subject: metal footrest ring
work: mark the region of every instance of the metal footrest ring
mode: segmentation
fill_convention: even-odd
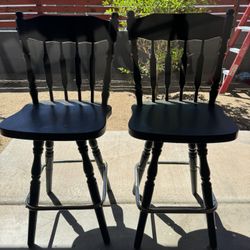
[[[139,165],[138,163],[135,168],[135,181],[134,188],[135,194],[136,204],[139,209],[148,213],[210,213],[214,212],[217,208],[217,202],[215,197],[213,194],[213,207],[211,208],[206,208],[204,205],[199,207],[197,206],[161,206],[153,207],[151,206],[148,208],[143,207],[141,201],[141,196],[139,190],[139,173],[138,169]]]
[[[103,183],[102,184],[102,193],[101,200],[99,203],[95,204],[77,205],[79,206],[71,205],[63,205],[45,206],[40,205],[34,206],[30,204],[30,193],[28,194],[26,199],[25,202],[26,207],[30,210],[36,211],[43,210],[43,211],[50,210],[80,210],[95,209],[102,206],[106,198],[107,188],[107,174],[108,166],[106,162],[104,163],[105,167],[102,174]]]

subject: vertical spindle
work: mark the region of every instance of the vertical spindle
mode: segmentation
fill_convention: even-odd
[[[197,102],[198,96],[199,86],[200,88],[201,83],[202,75],[204,60],[204,40],[202,40],[202,42],[199,56],[197,61],[196,68],[195,77],[194,81],[195,89],[194,102]]]
[[[79,45],[77,41],[76,40],[75,47],[75,72],[76,82],[78,94],[78,100],[81,101],[82,101],[81,92],[81,86],[82,82],[81,75],[81,59],[79,55]]]
[[[95,45],[93,41],[91,44],[91,51],[90,60],[89,73],[90,71],[89,76],[89,80],[91,95],[91,101],[93,104],[94,100],[94,96],[95,80]]]
[[[156,70],[156,59],[154,45],[154,41],[151,41],[151,46],[150,63],[150,79],[152,91],[152,101],[155,102],[156,98],[156,77],[157,79],[156,73],[157,75]]]
[[[133,39],[133,35],[131,29],[132,26],[135,21],[135,15],[133,11],[129,11],[127,14],[128,17],[127,22],[128,30],[129,34],[129,38],[131,41],[131,55],[132,61],[133,67],[132,65],[133,71],[133,76],[135,84],[135,92],[137,103],[138,105],[142,105],[142,94],[143,96],[141,81],[141,75],[139,67],[138,58],[137,39]]]
[[[47,48],[45,40],[43,43],[43,47],[44,51],[43,60],[45,75],[46,81],[49,91],[50,99],[53,103],[54,100],[53,93],[53,80],[52,76],[50,60],[48,55]]]
[[[179,100],[182,101],[183,97],[183,91],[186,81],[186,76],[187,60],[187,40],[184,40],[184,44],[183,53],[181,58],[180,67],[180,76],[179,80],[180,92],[180,96]]]
[[[172,62],[171,54],[170,39],[168,40],[167,49],[167,53],[165,59],[165,100],[168,101],[169,97],[169,88],[171,80],[171,60]]]
[[[68,101],[67,84],[68,83],[67,76],[66,66],[66,62],[63,51],[63,46],[61,41],[60,43],[60,65],[61,75],[62,83],[64,90],[64,92],[65,100]]]

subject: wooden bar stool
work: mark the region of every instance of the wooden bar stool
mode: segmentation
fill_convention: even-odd
[[[233,11],[229,10],[226,17],[221,17],[203,13],[191,14],[153,14],[137,19],[132,11],[128,13],[128,32],[131,45],[131,56],[137,104],[132,106],[132,116],[129,122],[129,134],[138,139],[145,141],[145,146],[140,162],[136,165],[135,192],[137,205],[141,211],[137,228],[134,245],[136,249],[140,248],[148,213],[205,213],[207,218],[208,230],[210,245],[214,250],[217,246],[214,212],[217,206],[212,191],[212,187],[210,179],[210,172],[207,160],[207,144],[231,141],[236,138],[238,129],[234,122],[226,116],[221,107],[215,104],[220,82],[223,59],[232,26],[233,16]],[[165,142],[170,143],[187,143],[189,147],[190,167],[192,186],[192,193],[196,196],[196,178],[197,167],[196,158],[198,153],[200,161],[200,171],[203,201],[200,207],[154,207],[150,205],[154,189],[154,184],[158,169],[158,161]],[[198,93],[202,80],[204,64],[207,63],[206,50],[206,41],[217,37],[220,41],[218,48],[218,57],[211,77],[212,81],[209,102],[198,102]],[[151,94],[151,101],[144,101],[143,95],[141,67],[147,56],[140,48],[140,39],[146,39],[150,45],[149,50],[149,63]],[[173,47],[182,53],[179,64],[179,100],[171,100],[169,93],[173,60]],[[160,60],[156,50],[158,41],[165,41],[164,52],[164,62],[159,66],[164,67],[165,99],[160,101],[157,97],[157,60]],[[184,101],[183,91],[186,84],[187,69],[191,64],[191,58],[193,71],[193,86],[194,90],[193,101]],[[139,193],[139,184],[150,155],[151,159],[148,167],[147,178],[142,197]],[[197,43],[196,50],[192,51],[192,43],[193,39]]]
[[[27,73],[32,103],[25,106],[18,112],[1,122],[0,127],[2,135],[13,138],[32,140],[33,146],[34,159],[31,171],[32,177],[27,203],[29,210],[28,246],[34,246],[37,216],[37,211],[44,210],[87,209],[94,209],[97,217],[104,243],[108,244],[110,240],[102,206],[105,198],[107,179],[107,171],[106,164],[103,160],[96,139],[104,134],[107,119],[111,113],[111,108],[108,104],[109,92],[111,77],[111,67],[118,26],[118,15],[113,13],[111,22],[91,16],[40,15],[29,19],[23,18],[23,13],[19,12],[16,17],[17,29],[21,42],[27,69]],[[83,169],[86,176],[90,194],[93,204],[78,206],[39,206],[39,202],[41,166],[41,158],[45,141],[46,155],[47,194],[51,194],[52,184],[53,156],[53,141],[76,141],[80,153],[82,157]],[[36,78],[34,60],[32,60],[32,52],[39,53],[32,50],[32,42],[37,44],[34,48],[40,45],[42,53],[42,61],[44,68],[45,78],[50,99],[49,101],[39,101],[39,97]],[[100,42],[106,42],[106,52],[103,78],[101,103],[95,102],[95,84],[96,44]],[[75,76],[76,92],[79,100],[70,100],[68,94],[68,84],[69,66],[65,56],[65,45],[70,43],[74,48],[73,61]],[[57,46],[59,55],[58,59],[59,73],[64,93],[64,100],[55,100],[53,89],[54,80],[53,63],[57,57],[50,54],[49,44]],[[89,141],[98,166],[102,172],[104,184],[103,198],[100,196],[92,165],[88,153],[87,141]],[[87,70],[90,93],[90,101],[82,101],[82,76],[83,62],[88,62]],[[90,46],[90,54],[86,53],[83,59],[82,43]]]

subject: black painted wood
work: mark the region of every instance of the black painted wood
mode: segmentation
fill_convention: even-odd
[[[152,159],[148,168],[147,179],[145,183],[145,185],[142,200],[142,206],[145,208],[149,208],[151,201],[154,189],[154,181],[157,174],[158,164],[158,160],[161,153],[161,149],[164,143],[160,142],[156,142],[155,140],[154,145],[152,151]],[[139,219],[135,238],[134,247],[136,249],[140,248],[141,243],[144,231],[148,213],[144,211],[142,211],[141,210]]]
[[[210,171],[207,160],[207,145],[204,143],[200,143],[202,144],[198,144],[198,153],[200,160],[200,173],[202,182],[201,187],[202,185],[202,191],[204,202],[206,208],[212,208],[213,206],[212,186],[210,180]],[[216,249],[217,245],[217,239],[216,234],[215,221],[214,212],[206,214],[207,220],[209,239],[210,245],[212,249]]]
[[[142,17],[135,18],[131,25],[128,26],[129,38],[131,40],[136,39],[139,37],[151,40],[173,40],[177,39],[182,40],[200,39],[202,40],[206,39],[210,39],[216,36],[220,36],[222,35],[225,18],[220,16],[217,16],[206,13],[192,13],[190,14],[153,14]],[[129,12],[128,19],[135,15]],[[229,15],[233,15],[232,11],[231,9]],[[204,31],[204,27],[206,28]]]
[[[197,102],[198,100],[198,92],[201,84],[202,74],[203,67],[204,61],[204,40],[202,40],[201,48],[200,50],[200,54],[198,58],[196,66],[196,70],[194,82],[195,87],[194,102]]]
[[[229,10],[226,18],[203,13],[199,14],[154,14],[139,18],[135,18],[134,12],[129,12],[128,17],[128,31],[131,47],[131,57],[133,64],[133,73],[135,85],[135,92],[137,104],[132,106],[132,115],[129,122],[129,131],[130,135],[136,138],[144,140],[147,142],[154,141],[154,147],[152,153],[152,160],[149,167],[147,179],[144,188],[142,203],[143,208],[140,213],[135,239],[134,246],[136,249],[140,248],[146,221],[148,213],[145,210],[149,208],[154,188],[154,182],[157,172],[157,163],[163,142],[184,143],[189,144],[189,152],[192,193],[196,196],[196,187],[197,151],[196,146],[198,143],[198,152],[200,159],[200,173],[202,181],[202,190],[206,208],[213,208],[212,193],[209,168],[206,157],[206,143],[224,142],[234,140],[237,136],[238,129],[236,125],[230,118],[226,116],[222,108],[215,104],[215,100],[217,95],[223,59],[232,24],[233,12]],[[207,40],[216,37],[220,37],[221,44],[219,50],[218,59],[215,72],[212,78],[212,85],[210,93],[210,99],[208,103],[198,103],[198,94],[201,83],[204,63],[206,62],[205,47]],[[152,91],[152,97],[151,101],[143,101],[143,96],[141,80],[140,65],[138,55],[139,47],[137,42],[139,38],[149,39],[151,43],[150,68],[150,80]],[[164,69],[165,69],[165,100],[160,101],[155,94],[155,90],[157,86],[157,67],[154,55],[154,43],[158,40],[166,40],[167,44]],[[197,63],[194,67],[194,101],[185,101],[183,94],[187,79],[186,78],[187,68],[190,63],[189,58],[190,40],[199,40],[200,46],[198,50]],[[183,49],[182,55],[179,64],[179,95],[180,97],[178,101],[170,100],[169,95],[169,90],[171,83],[171,64],[173,60],[171,54],[174,44]],[[214,213],[206,213],[209,235],[210,246],[214,249],[217,245],[214,217]],[[147,157],[150,150],[145,146],[139,166],[145,167]]]
[[[30,51],[28,47],[28,45],[27,40],[23,40],[22,45],[22,47],[26,64],[27,74],[27,79],[29,83],[30,94],[32,99],[33,104],[36,105],[39,103],[38,98],[38,94],[37,87],[35,81],[35,75],[32,68],[31,58]]]
[[[76,82],[78,94],[78,100],[81,101],[82,101],[81,90],[82,79],[81,76],[81,59],[79,53],[79,46],[77,41],[75,44],[75,66]]]
[[[131,45],[131,53],[133,68],[133,74],[135,85],[135,93],[138,105],[141,105],[142,103],[142,97],[143,91],[142,93],[141,77],[138,60],[138,55],[137,40],[136,38],[134,39],[130,39]],[[133,11],[129,11],[128,14],[127,24],[128,32],[132,29],[136,22],[135,15]]]
[[[134,70],[135,91],[138,105],[133,107],[133,114],[129,124],[129,130],[131,135],[137,138],[147,140],[162,140],[168,142],[185,142],[189,143],[206,142],[216,142],[227,141],[235,139],[237,134],[237,127],[223,112],[216,104],[213,108],[209,108],[207,104],[203,104],[193,105],[189,103],[173,103],[156,101],[155,91],[156,85],[156,62],[154,54],[154,41],[162,39],[168,41],[165,63],[165,77],[166,93],[165,100],[169,100],[168,95],[171,76],[171,69],[167,68],[171,62],[170,41],[177,40],[184,40],[183,51],[180,64],[180,76],[179,80],[180,90],[180,96],[179,100],[183,102],[183,91],[186,81],[186,74],[188,61],[187,42],[190,39],[199,39],[201,42],[201,47],[197,62],[194,83],[195,87],[194,102],[197,103],[198,96],[198,92],[201,82],[204,60],[204,40],[213,38],[219,36],[222,40],[219,52],[219,57],[214,78],[214,84],[217,85],[218,81],[218,72],[221,72],[222,64],[221,58],[223,58],[226,47],[226,43],[230,33],[229,30],[232,20],[233,12],[231,9],[227,14],[227,18],[215,16],[208,14],[154,14],[140,18],[135,18],[134,13],[130,12],[128,16],[128,31],[131,42],[131,54],[133,62]],[[137,38],[143,38],[151,40],[150,72],[152,92],[152,103],[146,103],[142,106],[142,95],[141,78],[138,60]],[[216,95],[216,87],[212,86],[210,94],[210,99],[209,104],[214,104]]]
[[[141,179],[143,175],[144,171],[148,161],[150,154],[153,144],[153,142],[151,141],[146,141],[144,147],[144,149],[142,153],[141,158],[139,162],[138,170],[139,180],[139,184],[141,181]]]
[[[66,61],[64,55],[63,49],[63,45],[61,41],[60,44],[60,66],[61,76],[62,84],[64,91],[64,97],[67,102],[68,100],[68,94],[67,90],[68,80],[67,74]]]
[[[131,50],[133,54],[133,72],[135,84],[135,93],[138,105],[141,105],[142,103],[142,94],[143,94],[142,90],[141,77],[138,60],[138,52],[135,39],[132,41],[131,42],[131,46],[132,46]]]
[[[91,94],[91,101],[93,104],[94,100],[94,96],[95,80],[95,46],[93,42],[91,45],[91,52],[90,61],[89,78]]]
[[[136,96],[138,105],[141,105],[142,101],[142,97],[141,76],[138,61],[138,54],[137,39],[142,38],[150,40],[152,44],[157,40],[164,40],[168,41],[167,49],[168,50],[165,62],[165,76],[166,94],[165,99],[168,100],[168,91],[170,83],[171,69],[169,67],[171,63],[171,56],[169,51],[171,48],[170,41],[179,40],[184,40],[183,52],[179,68],[180,102],[183,98],[183,91],[186,81],[186,75],[188,60],[188,47],[187,45],[189,40],[200,40],[202,45],[200,56],[198,60],[199,65],[197,65],[196,69],[194,82],[195,86],[195,102],[197,98],[203,69],[203,51],[204,41],[210,39],[217,37],[221,37],[221,45],[219,49],[218,59],[215,72],[212,78],[212,87],[210,93],[210,104],[214,104],[218,93],[222,64],[226,47],[227,41],[230,35],[230,30],[232,26],[233,14],[233,10],[229,10],[226,18],[205,13],[179,14],[153,14],[140,18],[136,18],[133,12],[128,12],[128,32],[131,43],[131,55],[133,63],[133,74],[134,76]],[[155,72],[155,65],[153,46],[151,47],[150,67],[150,71],[152,91],[152,101],[155,102],[155,96],[154,92],[157,72]]]
[[[45,145],[46,147],[45,161],[46,169],[46,190],[47,194],[50,194],[52,191],[52,184],[53,168],[54,150],[53,151],[54,146],[54,142],[52,141],[46,141]]]
[[[151,41],[151,46],[150,63],[150,78],[152,93],[152,101],[155,102],[156,98],[156,83],[157,77],[156,60],[154,44],[154,41]]]
[[[83,160],[83,166],[84,172],[87,178],[87,182],[90,194],[93,204],[99,204],[101,200],[96,180],[94,176],[93,167],[89,158],[88,153],[88,148],[86,144],[86,141],[77,141],[78,148]],[[110,239],[105,219],[102,206],[95,209],[96,214],[100,228],[102,234],[103,240],[105,244],[109,244],[110,240]]]
[[[27,73],[33,105],[28,105],[12,116],[4,120],[0,125],[1,133],[5,136],[15,138],[37,140],[46,140],[50,141],[59,140],[77,140],[79,136],[83,139],[97,138],[103,134],[105,130],[106,120],[111,113],[111,109],[108,105],[109,89],[111,78],[111,67],[114,50],[114,43],[116,39],[116,32],[118,28],[118,15],[114,13],[111,21],[106,21],[95,17],[87,16],[65,16],[43,15],[29,19],[24,19],[22,13],[17,13],[17,29],[20,37],[25,59],[27,66]],[[31,54],[28,44],[28,38],[41,40],[43,43],[43,58],[44,70],[49,92],[51,103],[39,103],[35,77],[32,67]],[[95,65],[95,52],[94,47],[96,42],[101,41],[105,39],[108,43],[105,71],[103,82],[102,101],[101,105],[94,103]],[[59,42],[59,64],[61,72],[61,78],[66,102],[58,101],[54,101],[53,90],[53,79],[47,45],[47,41],[54,41]],[[87,102],[82,102],[81,91],[81,61],[78,42],[91,42],[92,46],[91,52],[89,73],[90,77],[91,103]],[[69,41],[75,43],[75,55],[74,59],[75,63],[76,82],[79,102],[75,101],[69,101],[67,89],[68,84],[66,59],[64,54],[63,43]]]
[[[223,63],[224,57],[227,47],[227,42],[230,36],[232,28],[233,20],[233,10],[229,10],[227,13],[227,19],[228,21],[224,24],[224,28],[221,45],[218,57],[218,59],[214,76],[213,76],[211,89],[210,94],[209,103],[213,105],[215,102],[216,98],[218,94],[219,86],[221,78],[221,71]]]
[[[233,140],[237,137],[238,129],[237,125],[228,117],[225,114],[222,108],[216,105],[211,108],[209,104],[203,103],[196,104],[191,102],[179,102],[175,101],[167,102],[162,102],[158,101],[157,103],[146,103],[142,106],[134,105],[132,108],[132,116],[129,122],[129,131],[130,135],[136,138],[146,140],[160,140],[166,142],[195,143],[203,142],[212,143],[229,141]]]
[[[113,13],[111,21],[107,21],[91,16],[69,16],[43,15],[25,20],[22,13],[17,13],[17,30],[19,34],[27,68],[27,76],[29,84],[32,103],[25,106],[18,112],[4,120],[0,125],[1,133],[5,136],[14,138],[34,140],[34,160],[32,168],[32,179],[30,189],[30,205],[36,207],[38,204],[39,199],[41,164],[41,156],[44,141],[46,141],[46,169],[47,193],[51,196],[52,184],[53,158],[53,141],[77,141],[78,146],[83,159],[85,173],[87,177],[88,185],[93,203],[100,204],[100,196],[93,172],[93,168],[89,159],[85,140],[94,140],[105,132],[106,122],[111,113],[111,108],[108,104],[109,91],[109,87],[111,79],[111,67],[114,50],[114,44],[118,27],[118,15]],[[35,75],[32,67],[31,50],[28,45],[28,39],[36,39],[43,43],[43,62],[45,77],[49,91],[50,101],[43,101],[39,102]],[[103,83],[102,100],[101,104],[94,102],[95,68],[95,53],[94,49],[95,43],[103,40],[108,43]],[[86,59],[81,57],[79,42],[84,42],[91,43],[92,47],[90,59],[90,78],[91,98],[90,102],[82,101],[81,90],[82,79],[81,78],[81,61]],[[59,65],[61,73],[61,80],[64,92],[64,100],[54,100],[53,89],[53,75],[48,46],[47,46],[50,41],[59,43]],[[75,47],[75,53],[73,57],[75,68],[75,75],[78,100],[69,100],[68,91],[68,76],[67,58],[64,51],[64,43],[71,42]],[[37,211],[30,210],[29,216],[28,246],[34,245],[37,215]],[[102,234],[104,242],[107,244],[110,240],[103,212],[101,205],[95,210]],[[98,152],[99,148],[95,146],[94,152],[99,165],[102,159]],[[61,210],[63,207],[55,208]]]
[[[43,147],[44,141],[34,141],[33,144],[33,150],[34,158],[31,171],[31,177],[32,179],[30,183],[30,195],[29,197],[30,205],[34,206],[38,205],[40,192],[40,185],[41,165],[41,156],[43,151]],[[29,211],[28,233],[28,246],[31,247],[34,245],[35,235],[36,231],[37,217],[37,211]]]
[[[42,102],[37,106],[30,104],[26,105],[23,109],[6,119],[0,124],[1,132],[4,136],[22,139],[60,141],[67,141],[80,139],[92,139],[101,136],[105,132],[106,120],[111,112],[111,107],[87,102],[71,101],[72,102],[60,101],[55,102]]]
[[[190,143],[189,145],[188,143],[189,151],[189,161],[190,169],[191,183],[192,193],[194,196],[197,192],[197,149],[196,144],[192,143]]]
[[[105,167],[105,163],[104,161],[100,150],[96,139],[91,139],[90,141],[89,139],[89,144],[92,150],[93,155],[94,157],[99,170],[102,176],[106,166]],[[112,191],[111,186],[109,180],[107,180],[107,192]]]
[[[108,103],[109,93],[111,77],[111,67],[114,54],[114,43],[110,43],[112,42],[108,43],[108,48],[106,56],[106,61],[105,72],[103,81],[102,98],[102,105],[106,106]],[[113,27],[117,30],[119,25],[118,14],[116,13],[112,13],[111,19],[111,23]]]
[[[66,15],[40,15],[36,17],[25,19],[22,12],[17,12],[17,29],[23,39],[30,38],[43,41],[74,42],[96,42],[104,40],[108,40],[113,43],[116,39],[116,28],[107,21],[94,16]],[[117,18],[117,14],[113,14],[112,18]]]
[[[180,87],[180,95],[179,100],[182,101],[183,99],[183,95],[184,87],[186,83],[186,78],[187,62],[187,40],[184,41],[184,46],[183,53],[181,58],[180,69],[179,85]]]
[[[108,104],[109,94],[111,78],[111,66],[113,58],[114,50],[114,46],[113,44],[109,44],[109,46],[106,57],[107,57],[106,64],[105,72],[104,77],[103,83],[102,98],[102,105],[106,106]]]
[[[24,19],[22,12],[18,12],[16,21],[17,25],[17,29],[22,45],[27,67],[27,72],[30,89],[30,93],[34,104],[39,104],[36,86],[36,81],[34,72],[31,63],[31,52],[27,42],[28,39],[35,39],[44,43],[44,62],[45,76],[50,94],[50,98],[53,102],[52,83],[51,66],[47,49],[46,48],[46,42],[51,41],[60,43],[60,58],[59,62],[61,74],[61,79],[64,92],[65,100],[68,100],[68,90],[67,63],[64,52],[64,42],[73,42],[75,49],[75,56],[74,60],[75,68],[75,75],[78,98],[81,102],[81,85],[82,81],[81,76],[81,61],[87,58],[80,58],[79,47],[79,42],[87,42],[92,44],[89,65],[89,84],[91,92],[91,97],[90,101],[94,103],[95,70],[95,42],[106,41],[109,48],[107,52],[105,75],[103,81],[103,104],[107,105],[109,87],[111,78],[111,64],[113,55],[109,55],[114,53],[113,47],[116,40],[116,35],[118,28],[118,16],[115,12],[112,16],[111,21],[104,20],[93,16],[72,16],[42,15],[32,18]]]
[[[103,160],[103,158],[101,154],[101,152],[98,146],[97,140],[95,139],[91,139],[90,141],[89,139],[89,144],[92,150],[92,152],[98,167],[101,174],[102,176],[103,174],[103,172],[105,168],[105,164]]]
[[[51,102],[52,101],[54,101],[53,92],[53,81],[51,69],[51,66],[47,50],[46,42],[45,41],[43,42],[44,54],[43,59],[45,75],[46,79],[46,81],[48,88]]]
[[[172,61],[170,40],[168,40],[167,51],[167,53],[165,59],[165,100],[168,101],[169,99],[169,89],[171,81],[171,67]]]

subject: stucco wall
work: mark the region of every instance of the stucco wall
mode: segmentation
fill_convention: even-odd
[[[10,31],[0,31],[0,80],[19,80],[26,79],[26,72],[24,59],[19,42],[18,36],[15,30]],[[115,56],[113,66],[113,79],[120,80],[126,78],[124,75],[120,74],[117,68],[122,67],[129,67],[130,64],[129,59],[129,47],[126,32],[120,32],[117,43]],[[38,75],[43,79],[42,53],[37,48],[37,55],[33,58],[36,62],[35,70]],[[102,49],[99,46],[96,57],[97,59],[96,71],[101,74],[103,70],[103,63],[104,58]],[[240,67],[240,71],[250,71],[249,63],[250,55],[250,51],[248,51],[247,55],[244,60]],[[69,47],[65,54],[69,58],[74,54]],[[214,59],[212,53],[208,53],[206,60],[209,62]],[[54,52],[52,51],[52,63],[53,63],[53,58],[56,59],[57,55],[57,50],[58,49],[54,48]],[[74,66],[71,64],[68,65],[70,74],[74,71]],[[227,63],[229,65],[233,58],[231,54]],[[53,64],[55,70],[59,72],[59,67],[55,64]],[[88,66],[83,64],[83,74],[84,72],[84,67],[86,68]],[[205,72],[211,70],[205,68]],[[210,48],[213,50],[213,47]]]

